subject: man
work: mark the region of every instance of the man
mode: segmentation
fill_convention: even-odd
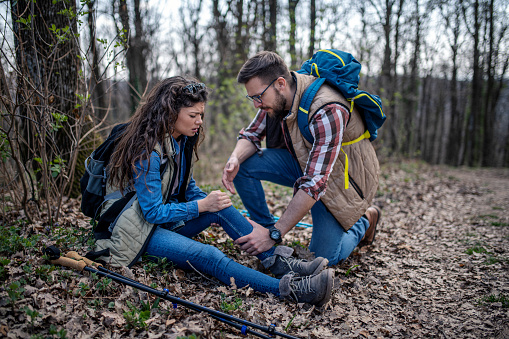
[[[309,127],[314,139],[313,145],[305,140],[297,125],[297,114],[300,100],[305,90],[316,78],[312,76],[290,72],[282,58],[274,52],[263,51],[248,60],[240,70],[236,81],[245,85],[247,96],[259,110],[251,124],[240,132],[236,146],[224,168],[222,180],[224,186],[232,193],[238,192],[252,219],[253,232],[236,240],[243,250],[252,255],[257,255],[277,243],[311,210],[313,221],[313,231],[309,248],[315,255],[329,259],[329,265],[334,265],[347,258],[356,246],[372,243],[381,214],[376,206],[369,207],[375,195],[378,186],[379,164],[373,147],[368,139],[359,138],[367,130],[360,114],[355,108],[350,112],[351,104],[336,90],[325,83],[318,91],[309,109]],[[268,209],[260,180],[266,180],[282,185],[294,187],[294,195],[282,217],[275,223]],[[266,149],[261,149],[261,141],[266,138]]]

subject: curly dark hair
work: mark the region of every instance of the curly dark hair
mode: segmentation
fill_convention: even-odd
[[[126,188],[133,189],[135,164],[147,159],[150,167],[150,156],[157,143],[163,143],[165,136],[172,134],[181,108],[190,107],[198,103],[207,103],[208,90],[205,85],[190,77],[174,76],[159,82],[149,93],[140,104],[135,113],[129,120],[124,132],[118,139],[116,148],[111,157],[108,168],[110,185],[118,187],[122,193]],[[200,141],[203,139],[203,128],[201,125],[198,132]],[[200,142],[195,142],[194,151],[197,157],[197,149]]]

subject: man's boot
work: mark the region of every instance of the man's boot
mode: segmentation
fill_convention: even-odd
[[[376,234],[376,229],[379,222],[382,214],[380,208],[374,205],[368,208],[365,215],[369,222],[369,226],[363,238],[359,244],[359,247],[364,247],[362,246],[370,245],[374,242]]]
[[[319,306],[326,304],[330,300],[333,284],[333,280],[334,274],[332,269],[327,269],[314,276],[297,277],[292,272],[282,277],[279,284],[280,296],[293,300],[299,303],[304,302]]]
[[[297,276],[308,276],[317,274],[323,270],[328,264],[328,260],[322,257],[318,257],[309,262],[302,259],[297,259],[291,256],[294,250],[292,248],[285,246],[278,246],[275,250],[274,255],[262,261],[263,266],[271,271],[277,279],[281,279],[285,275],[292,272]]]

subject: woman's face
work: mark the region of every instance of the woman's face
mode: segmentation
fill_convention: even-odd
[[[172,136],[176,139],[182,135],[188,136],[190,137],[195,135],[198,131],[203,122],[205,103],[201,102],[189,107],[182,107],[179,113],[177,120],[175,124],[174,129]]]

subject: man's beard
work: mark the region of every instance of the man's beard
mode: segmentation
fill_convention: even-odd
[[[274,103],[272,107],[272,113],[270,110],[269,113],[270,116],[279,120],[283,119],[286,115],[287,114],[287,110],[285,109],[287,102],[285,95],[280,94],[276,89],[275,94],[276,92],[276,98]]]

